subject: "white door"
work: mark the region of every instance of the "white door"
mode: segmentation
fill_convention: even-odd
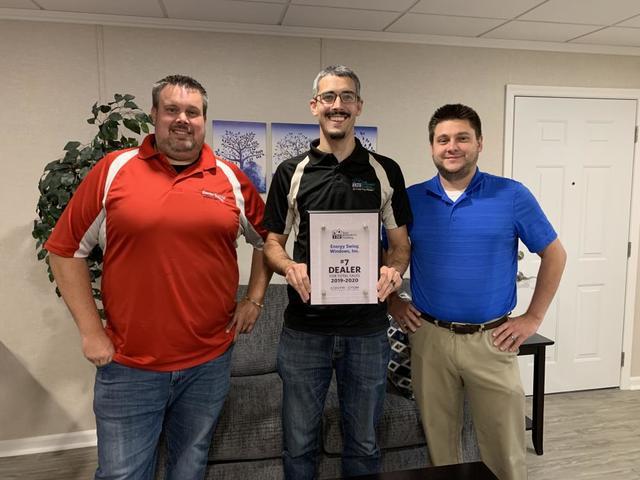
[[[564,98],[517,96],[515,100],[513,135],[513,177],[526,185],[535,195],[557,232],[568,253],[567,264],[559,291],[545,318],[539,333],[556,341],[555,345],[547,349],[546,392],[558,392],[619,386],[626,276],[626,269],[637,100],[619,99]],[[539,256],[530,253],[521,243],[520,249],[526,253],[518,265],[525,276],[534,276],[540,263]],[[517,313],[524,311],[531,298],[535,282],[533,278],[519,283]],[[532,382],[532,357],[520,357],[523,383],[530,394]]]

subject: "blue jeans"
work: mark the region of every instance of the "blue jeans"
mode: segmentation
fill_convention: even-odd
[[[375,428],[382,413],[386,388],[386,374],[390,351],[386,331],[369,335],[357,336],[337,336],[313,334],[284,328],[281,335],[278,354],[278,371],[283,383],[283,408],[282,412],[284,447],[283,458],[285,478],[289,480],[311,480],[316,478],[317,456],[322,416],[327,392],[335,369],[341,413],[343,438],[342,473],[344,477],[377,473],[380,471],[380,451],[377,443]]]
[[[94,410],[96,418],[98,442],[98,467],[94,479],[107,480],[151,480],[155,472],[157,446],[161,430],[164,426],[167,445],[167,480],[194,480],[204,478],[208,452],[214,427],[229,390],[231,348],[226,353],[208,362],[188,369],[171,372],[161,372],[136,369],[113,362],[97,369],[94,393]]]

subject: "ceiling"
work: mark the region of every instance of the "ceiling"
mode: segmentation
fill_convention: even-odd
[[[505,48],[517,48],[640,55],[640,0],[106,0],[0,0],[0,19],[8,19],[139,26],[232,32],[409,42]]]

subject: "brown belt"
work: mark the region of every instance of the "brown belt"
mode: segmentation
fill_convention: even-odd
[[[479,324],[468,324],[442,321],[435,318],[428,314],[421,312],[421,317],[428,322],[457,334],[470,334],[493,329],[505,323],[508,319],[508,314],[496,320],[487,323]]]

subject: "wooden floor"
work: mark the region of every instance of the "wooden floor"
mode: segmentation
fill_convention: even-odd
[[[536,456],[528,434],[529,447],[528,452],[529,480],[572,480],[576,479],[640,480],[640,391],[623,391],[612,389],[604,390],[547,395],[545,405],[545,415],[544,456]],[[16,457],[0,458],[0,480],[85,480],[93,478],[96,461],[95,447]]]
[[[615,389],[548,395],[545,399],[544,455],[536,456],[530,441],[527,460],[530,480],[565,480],[575,479],[628,480],[640,480],[640,391],[622,391]]]

